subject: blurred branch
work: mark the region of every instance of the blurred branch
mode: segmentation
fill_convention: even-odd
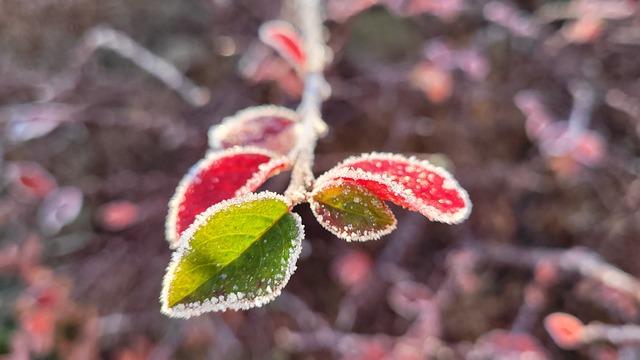
[[[488,261],[506,264],[511,266],[533,268],[543,261],[552,264],[560,270],[573,273],[577,273],[584,277],[595,280],[609,287],[631,295],[640,304],[640,281],[636,278],[607,262],[596,253],[586,248],[577,247],[566,250],[534,249],[508,245],[483,246],[480,251]]]
[[[108,49],[129,60],[176,92],[186,101],[193,106],[198,107],[207,103],[211,97],[208,89],[196,85],[179,71],[174,65],[151,52],[125,34],[103,25],[99,25],[89,30],[82,38],[72,61],[73,65],[71,71],[76,71],[83,66],[96,51],[101,48]],[[53,99],[63,91],[75,86],[77,74],[72,74],[66,81],[62,89],[57,89],[50,96],[49,101]]]

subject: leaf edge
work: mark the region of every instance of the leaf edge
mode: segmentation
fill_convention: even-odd
[[[305,235],[301,217],[296,213],[291,211],[291,203],[282,195],[268,191],[257,193],[249,193],[242,196],[222,201],[212,206],[196,217],[195,221],[183,233],[180,238],[180,245],[173,253],[163,279],[160,300],[162,313],[173,318],[183,318],[187,319],[204,313],[230,310],[245,310],[261,306],[274,300],[286,285],[297,268],[296,263],[300,256],[302,248],[302,241]],[[250,201],[261,200],[266,198],[279,200],[286,204],[289,209],[287,213],[292,215],[298,231],[298,236],[292,240],[293,246],[290,252],[289,260],[285,274],[281,281],[273,288],[272,292],[257,296],[250,301],[246,299],[234,296],[235,300],[229,300],[230,294],[220,302],[212,303],[209,298],[203,302],[197,302],[169,307],[168,302],[170,285],[175,276],[175,271],[182,256],[191,249],[188,244],[196,231],[211,217],[218,212],[231,206],[237,206]]]

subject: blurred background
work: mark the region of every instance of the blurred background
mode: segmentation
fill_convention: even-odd
[[[587,323],[598,321],[613,326],[638,324],[640,295],[640,179],[640,14],[636,0],[495,0],[327,0],[328,43],[336,55],[325,73],[334,93],[322,108],[331,132],[318,143],[315,171],[318,175],[348,156],[378,150],[418,156],[448,168],[469,192],[474,206],[470,219],[455,226],[429,222],[420,215],[394,207],[399,229],[378,241],[346,244],[320,227],[305,204],[295,208],[303,217],[307,237],[297,271],[277,301],[250,311],[206,314],[190,320],[170,319],[159,313],[158,295],[171,252],[163,236],[167,203],[184,173],[207,152],[206,129],[245,107],[264,103],[297,107],[302,84],[290,66],[256,38],[260,23],[276,18],[292,19],[291,7],[278,1],[178,0],[0,0],[0,359],[640,359],[639,339],[626,331],[631,341],[588,338],[566,324],[543,321],[549,313],[568,313]],[[287,173],[265,185],[276,192],[286,189]],[[559,326],[566,338],[550,337]]]

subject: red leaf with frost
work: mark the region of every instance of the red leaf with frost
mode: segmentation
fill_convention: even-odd
[[[166,223],[166,237],[172,248],[177,247],[181,233],[191,225],[199,214],[217,203],[254,191],[270,177],[284,170],[288,169],[291,165],[287,158],[255,147],[249,147],[243,148],[236,147],[219,152],[212,152],[193,166],[180,182],[172,199],[169,204],[169,210]]]
[[[381,198],[393,202],[410,210],[419,212],[431,220],[447,223],[460,223],[468,217],[472,206],[467,193],[457,182],[449,172],[426,161],[400,155],[384,153],[370,153],[347,159],[318,178],[316,182],[316,187],[326,186],[322,183],[344,180],[352,181],[364,186]]]
[[[565,313],[554,313],[547,316],[544,320],[544,327],[557,345],[561,348],[566,349],[575,349],[582,343],[583,329],[584,325],[580,320],[573,316]]]
[[[296,112],[288,108],[269,105],[248,108],[226,118],[218,125],[211,127],[209,131],[209,145],[215,149],[226,149],[235,146],[253,146],[283,154],[288,153],[296,143],[296,126],[299,122],[299,117]]]
[[[293,26],[287,22],[279,20],[265,22],[259,29],[259,36],[262,42],[274,48],[282,57],[286,59],[299,71],[304,72],[306,65],[306,55],[301,37],[297,30]]]

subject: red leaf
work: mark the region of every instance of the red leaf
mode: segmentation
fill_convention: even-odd
[[[547,316],[544,321],[544,327],[558,346],[564,349],[573,349],[578,347],[582,343],[583,329],[584,325],[580,320],[573,316],[565,313],[554,313]]]
[[[7,173],[10,184],[10,190],[16,195],[20,197],[31,198],[35,197],[39,198],[43,198],[57,186],[55,178],[45,169],[39,163],[33,162],[14,162],[9,164]]]
[[[259,36],[262,42],[274,48],[280,55],[286,59],[299,71],[304,71],[306,67],[306,54],[304,50],[303,43],[299,33],[292,25],[287,22],[278,20],[265,22],[259,29]]]
[[[172,248],[177,247],[181,233],[189,227],[200,213],[223,200],[230,199],[254,191],[270,177],[291,166],[287,158],[253,147],[242,148],[236,147],[225,151],[209,153],[206,157],[195,164],[183,178],[178,186],[174,195],[169,204],[169,211],[166,224],[166,236]]]
[[[112,231],[119,231],[125,229],[135,223],[139,218],[140,207],[134,203],[124,200],[120,200],[118,201],[113,201],[103,205],[98,209],[97,216],[101,226],[106,229]]]
[[[298,114],[291,109],[270,105],[247,108],[231,116],[224,119],[220,125],[212,126],[209,131],[209,145],[215,149],[226,149],[235,146],[253,146],[283,154],[288,153],[296,143],[296,126],[299,120]]]
[[[417,211],[433,221],[448,223],[459,223],[467,218],[471,210],[471,204],[467,193],[445,169],[435,166],[428,162],[393,154],[383,153],[370,153],[348,159],[319,177],[316,183],[316,187],[325,186],[322,182],[333,182],[340,179],[350,180],[366,187],[384,200],[389,200],[410,210]]]
[[[603,162],[607,152],[606,146],[606,142],[600,134],[594,131],[584,130],[582,134],[575,139],[575,146],[571,152],[572,158],[584,165],[592,167],[597,165]]]
[[[341,284],[347,288],[352,288],[362,284],[370,274],[373,262],[370,256],[366,253],[362,251],[352,251],[341,255],[332,262],[332,272]]]

